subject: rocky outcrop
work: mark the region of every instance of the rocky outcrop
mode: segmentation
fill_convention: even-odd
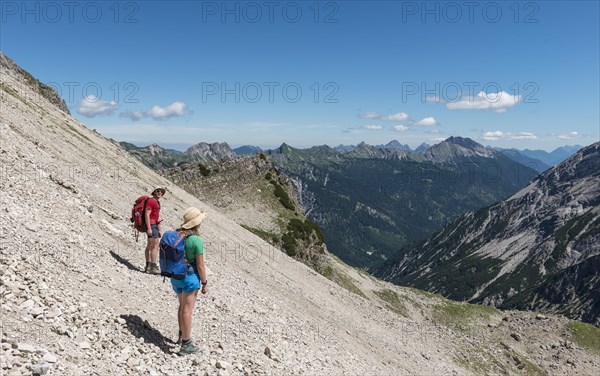
[[[320,273],[330,261],[319,227],[307,219],[299,196],[291,179],[274,167],[264,154],[259,155],[240,157],[233,160],[201,164],[187,164],[177,168],[161,170],[161,174],[203,201],[213,206],[247,229],[254,232],[269,243],[308,265]]]
[[[29,97],[37,96],[41,96],[65,113],[70,115],[70,112],[66,103],[60,96],[55,89],[41,82],[35,78],[28,72],[20,67],[12,60],[1,52],[0,53],[0,66],[4,72],[14,72],[14,76],[18,78],[20,84],[13,87],[2,88],[20,96],[21,99],[26,101],[28,96],[24,94],[28,91],[23,90],[23,85],[31,90]]]

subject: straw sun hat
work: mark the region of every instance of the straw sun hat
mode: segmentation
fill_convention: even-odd
[[[184,229],[191,229],[201,224],[203,220],[207,217],[207,213],[203,212],[199,209],[194,207],[189,207],[191,208],[186,209],[183,216],[184,223],[180,226]]]

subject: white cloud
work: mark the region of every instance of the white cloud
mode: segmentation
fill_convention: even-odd
[[[381,114],[380,114],[377,112],[367,112],[367,113],[359,115],[360,118],[367,119],[377,119],[381,118]]]
[[[419,126],[433,126],[438,125],[438,124],[437,120],[433,117],[426,117],[416,122],[415,124]]]
[[[520,133],[513,134],[509,134],[509,140],[533,140],[538,139],[538,137],[532,133],[526,132],[518,132]]]
[[[482,91],[474,97],[467,97],[455,102],[450,102],[446,104],[446,108],[453,110],[461,109],[474,110],[493,110],[500,113],[505,112],[511,107],[515,105],[521,101],[522,96],[514,96],[503,91],[496,93],[485,93]]]
[[[118,115],[121,117],[123,117],[128,118],[134,121],[137,121],[141,119],[146,116],[144,112],[140,111],[130,111],[126,112],[123,112]]]
[[[115,101],[104,101],[97,97],[92,95],[90,95],[81,100],[77,112],[82,115],[88,117],[94,117],[100,115],[110,115],[117,109],[118,105]]]
[[[556,136],[558,137],[558,139],[564,140],[568,140],[572,139],[581,138],[582,136],[578,132],[574,131],[566,134]]]
[[[178,101],[171,104],[164,108],[156,105],[151,108],[148,112],[149,116],[156,120],[164,120],[173,117],[180,117],[185,115],[187,110],[187,104]]]
[[[403,121],[408,119],[409,117],[408,113],[400,112],[393,115],[389,115],[383,118],[383,120],[392,121]]]
[[[165,120],[174,117],[178,117],[185,116],[188,112],[188,106],[183,102],[177,101],[165,107],[163,107],[156,105],[151,108],[147,111],[134,111],[122,112],[119,116],[131,119],[131,120],[136,121],[146,117],[150,117],[156,120]]]
[[[483,139],[486,140],[498,140],[504,137],[504,133],[500,131],[495,131],[493,132],[485,132],[482,136]]]
[[[379,119],[389,121],[404,121],[408,119],[409,119],[409,115],[407,113],[401,112],[391,115],[384,116],[378,112],[368,112],[364,114],[360,114],[359,117],[365,119]]]
[[[502,139],[503,140],[534,140],[539,138],[534,134],[529,132],[507,133],[500,131],[494,131],[492,132],[485,132],[482,136],[483,140],[493,141]]]
[[[404,125],[397,125],[393,127],[394,132],[395,131],[400,132],[406,131],[410,129],[408,126]]]
[[[382,130],[384,126],[378,125],[372,124],[374,125],[369,125],[363,126],[364,129],[373,130]]]

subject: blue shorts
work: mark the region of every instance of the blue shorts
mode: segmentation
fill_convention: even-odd
[[[148,236],[148,238],[159,238],[158,224],[152,224],[150,227],[152,231],[152,236]]]
[[[171,277],[171,281],[173,289],[176,294],[187,293],[191,293],[196,290],[200,289],[200,282],[198,274],[194,273],[186,275],[188,276],[181,280],[177,280]]]

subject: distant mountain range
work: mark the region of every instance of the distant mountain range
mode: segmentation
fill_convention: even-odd
[[[551,152],[547,152],[542,150],[531,150],[527,149],[523,150],[519,150],[514,148],[510,149],[494,148],[512,159],[522,164],[529,166],[539,172],[542,172],[568,158],[583,147],[579,145],[575,145],[573,146],[565,146],[557,148]]]
[[[503,154],[509,158],[519,163],[530,167],[535,170],[539,173],[546,171],[551,166],[537,159],[531,158],[523,154],[515,149],[509,149],[493,148]]]
[[[119,142],[128,151],[133,151],[148,161],[152,160],[152,156],[159,154],[170,161],[166,164],[174,164],[166,167],[173,167],[184,161],[190,162],[196,160],[205,162],[234,159],[236,156],[253,155],[264,150],[258,146],[246,145],[231,149],[227,143],[214,143],[210,144],[202,142],[192,146],[183,152],[154,144],[148,146],[140,147],[128,142]],[[526,150],[496,148],[492,148],[500,152],[509,158],[519,163],[527,166],[537,171],[542,172],[571,156],[580,149],[580,145],[569,146],[567,145],[548,152],[541,150]],[[386,158],[395,157],[402,158],[411,153],[422,154],[432,146],[424,142],[413,150],[406,144],[402,144],[395,139],[386,144],[372,146],[362,142],[357,145],[339,145],[330,149],[342,154],[358,151],[357,153],[369,154],[373,156]],[[163,150],[173,155],[163,155]],[[194,155],[188,159],[185,155]]]
[[[531,150],[527,149],[518,151],[522,154],[528,157],[539,160],[551,166],[555,165],[563,161],[578,151],[583,146],[577,145],[572,146],[566,146],[560,147],[556,149],[549,153],[545,151],[541,150]]]
[[[426,236],[466,211],[486,206],[509,196],[527,184],[537,173],[532,169],[515,162],[501,153],[485,147],[469,139],[451,136],[445,141],[430,147],[422,153],[407,152],[404,148],[373,146],[361,143],[352,150],[341,153],[327,146],[319,146],[306,149],[296,149],[284,144],[278,149],[265,152],[272,162],[293,179],[308,217],[318,223],[323,229],[329,250],[347,263],[361,267],[372,267],[396,252],[399,246],[413,242]]]
[[[239,156],[244,155],[253,155],[263,150],[260,147],[248,145],[246,145],[233,149],[234,153]]]
[[[565,161],[538,176],[527,186],[504,201],[463,215],[455,221],[422,241],[399,251],[379,269],[375,271],[375,275],[399,284],[409,285],[439,293],[452,299],[489,304],[503,308],[532,309],[561,313],[600,326],[600,142],[580,150]]]

